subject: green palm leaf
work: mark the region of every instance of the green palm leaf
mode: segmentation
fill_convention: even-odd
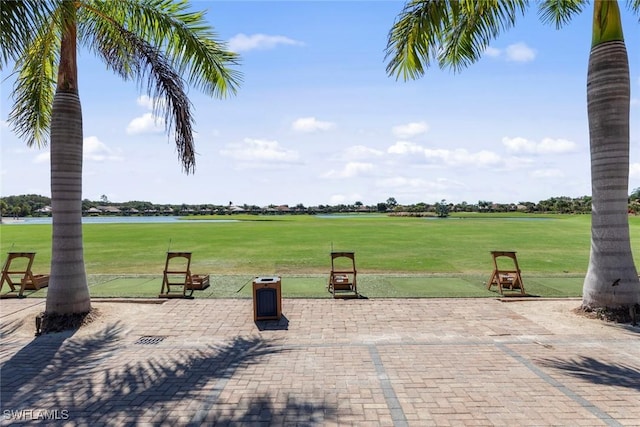
[[[20,2],[2,2],[0,9],[0,41],[2,66],[15,61],[16,82],[13,91],[14,104],[8,119],[16,133],[30,145],[44,145],[50,137],[53,224],[51,276],[47,298],[47,313],[83,313],[91,309],[84,265],[81,216],[83,138],[82,117],[78,86],[77,47],[84,47],[101,59],[107,68],[126,80],[135,80],[154,100],[155,113],[164,115],[167,133],[174,138],[179,157],[186,172],[194,172],[195,156],[192,106],[187,95],[188,84],[212,96],[223,97],[236,92],[241,79],[239,72],[232,68],[239,63],[239,57],[219,41],[202,12],[193,12],[188,1],[150,0],[37,0]]]

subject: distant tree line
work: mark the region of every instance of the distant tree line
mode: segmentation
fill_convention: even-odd
[[[119,215],[126,216],[137,215],[141,216],[162,215],[180,216],[191,215],[228,215],[240,213],[253,214],[271,214],[275,215],[290,214],[368,213],[385,213],[410,216],[425,216],[430,215],[444,217],[451,213],[468,212],[510,212],[574,214],[591,212],[591,196],[585,196],[577,198],[565,197],[554,197],[537,202],[497,203],[481,200],[474,204],[465,202],[457,203],[448,203],[444,200],[431,204],[423,202],[406,205],[400,204],[392,196],[384,202],[379,202],[373,205],[366,205],[357,200],[354,204],[321,205],[305,207],[301,202],[294,206],[272,204],[267,206],[226,204],[156,204],[146,201],[110,202],[105,195],[98,201],[82,200],[82,208],[85,215]],[[27,194],[0,198],[0,215],[6,217],[50,216],[51,198],[39,195]],[[629,197],[629,213],[640,214],[640,188],[635,188]]]
[[[0,212],[2,217],[20,217],[31,216],[38,211],[37,210],[45,207],[46,206],[50,206],[51,200],[49,197],[31,194],[29,195],[9,196],[0,198]]]

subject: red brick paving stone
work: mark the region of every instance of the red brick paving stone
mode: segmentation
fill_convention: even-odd
[[[588,357],[611,368],[624,366],[631,379],[640,372],[638,330],[624,332],[617,327],[598,333],[569,317],[569,326],[558,327],[541,316],[525,315],[518,303],[504,304],[492,299],[324,300],[283,300],[283,314],[288,322],[270,323],[268,330],[260,330],[253,321],[252,300],[171,300],[144,311],[144,315],[119,318],[113,329],[113,343],[103,334],[70,337],[56,348],[46,336],[34,340],[11,331],[21,309],[37,309],[41,301],[28,299],[0,301],[2,381],[2,409],[68,408],[74,423],[115,425],[130,421],[137,425],[185,425],[190,422],[304,425],[509,425],[639,425],[640,391],[637,386],[608,383],[574,375],[567,369],[558,369],[558,362]],[[133,344],[142,336],[166,336],[156,345]],[[29,393],[18,392],[20,385]],[[598,410],[590,412],[586,404]]]
[[[550,348],[542,348],[538,345],[512,345],[519,353],[552,379],[561,383],[577,395],[593,404],[624,425],[640,425],[640,360],[632,355],[634,351],[638,354],[640,347],[637,335],[630,334],[627,339],[586,339],[579,342],[572,340],[567,343],[554,343]]]

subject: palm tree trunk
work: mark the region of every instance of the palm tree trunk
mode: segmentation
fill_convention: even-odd
[[[591,159],[592,203],[591,245],[589,264],[583,287],[583,306],[593,308],[616,308],[640,303],[640,285],[631,250],[628,217],[629,137],[630,91],[629,68],[626,48],[623,41],[609,41],[594,46],[590,53],[587,83],[587,93]]]
[[[46,312],[59,314],[82,313],[89,312],[91,308],[83,256],[82,217],[82,158],[83,152],[82,115],[78,94],[58,91],[55,95],[53,104],[51,128],[51,181],[52,203],[52,248],[51,273],[46,304]]]
[[[63,314],[88,313],[91,307],[83,255],[82,218],[82,176],[83,142],[82,114],[77,85],[77,64],[75,10],[72,2],[67,2],[70,14],[63,33],[57,86],[52,109],[50,150],[51,154],[52,242],[51,272],[46,304],[46,312],[50,314]]]

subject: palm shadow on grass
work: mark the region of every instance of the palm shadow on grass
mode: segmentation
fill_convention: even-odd
[[[537,362],[543,366],[564,372],[574,377],[588,381],[592,383],[602,385],[623,387],[635,390],[640,392],[640,370],[635,367],[623,364],[615,364],[603,362],[591,357],[581,357],[577,359],[565,360],[556,358],[554,359],[542,359]]]
[[[0,366],[2,374],[2,411],[51,410],[67,411],[68,421],[77,425],[115,424],[122,425],[212,425],[281,424],[285,422],[300,425],[320,424],[335,418],[335,408],[322,404],[306,402],[289,397],[285,404],[273,404],[274,396],[247,391],[242,393],[242,406],[230,408],[230,404],[218,404],[218,397],[238,369],[260,362],[261,358],[286,350],[256,337],[238,337],[223,345],[211,345],[201,348],[183,348],[169,349],[149,345],[123,344],[124,330],[120,324],[107,326],[101,333],[87,338],[75,338],[68,333],[50,334],[36,338],[18,351]],[[146,356],[143,362],[115,360],[129,357],[139,352]],[[3,335],[10,335],[16,327],[10,325]]]

